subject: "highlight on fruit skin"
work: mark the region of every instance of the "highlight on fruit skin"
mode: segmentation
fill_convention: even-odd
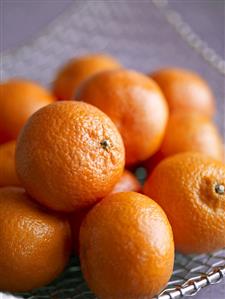
[[[71,251],[71,233],[69,225],[66,219],[51,213],[32,201],[26,193],[24,189],[13,187],[0,188],[0,257],[0,291],[23,292],[44,286],[54,280],[64,269],[69,259]]]
[[[221,249],[225,247],[225,187],[225,167],[224,163],[216,160],[200,153],[188,152],[175,155],[162,160],[155,168],[144,185],[144,193],[154,199],[164,210],[167,215],[173,230],[176,249],[181,252],[188,254],[193,253],[206,253]]]
[[[125,152],[122,139],[116,127],[107,115],[95,107],[84,102],[66,101],[60,101],[47,106],[34,113],[24,127],[18,139],[16,151],[16,169],[20,180],[29,194],[39,202],[47,207],[56,211],[67,212],[74,212],[77,210],[90,207],[110,192],[118,181],[123,173],[125,161]],[[102,146],[102,140],[106,140],[111,145],[107,150]]]
[[[13,141],[2,144],[0,144],[0,187],[9,186],[20,186],[21,184],[16,173],[15,164],[15,154],[16,142],[14,139]]]
[[[215,101],[214,96],[211,89],[208,84],[201,76],[194,72],[190,70],[179,68],[164,68],[153,72],[148,76],[155,80],[161,89],[164,94],[169,106],[171,112],[187,112],[185,113],[198,112],[212,118],[215,113]]]
[[[87,215],[82,223],[80,234],[80,252],[81,268],[88,285],[93,292],[101,299],[120,298],[126,299],[135,298],[151,298],[160,292],[162,288],[166,285],[172,273],[174,260],[174,246],[172,230],[166,215],[158,204],[146,196],[135,192],[122,192],[108,196],[95,206]]]
[[[64,65],[59,70],[54,81],[53,86],[53,91],[56,97],[60,100],[74,100],[76,92],[81,84],[91,76],[92,76],[99,72],[103,71],[116,69],[121,68],[120,63],[114,58],[108,55],[98,53],[100,54],[92,54],[76,57],[70,60]]]
[[[75,98],[77,100],[84,101],[97,107],[110,117],[117,127],[123,139],[126,151],[126,165],[133,165],[145,160],[156,152],[160,146],[165,132],[166,125],[168,118],[168,110],[167,103],[158,85],[151,79],[141,73],[132,70],[120,69],[119,70],[107,71],[96,74],[82,84]]]
[[[39,109],[55,101],[55,99],[45,88],[34,82],[20,78],[16,78],[0,83],[0,143],[7,142],[16,139],[20,131],[29,117],[35,112]]]

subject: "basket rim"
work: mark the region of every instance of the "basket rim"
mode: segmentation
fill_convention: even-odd
[[[214,285],[220,283],[225,277],[225,266],[220,266],[222,267],[215,267],[207,274],[203,273],[200,275],[191,278],[185,281],[186,282],[174,288],[170,288],[164,289],[162,293],[159,295],[153,298],[154,299],[178,299],[182,298],[186,296],[193,296],[197,294],[201,289],[209,285]]]

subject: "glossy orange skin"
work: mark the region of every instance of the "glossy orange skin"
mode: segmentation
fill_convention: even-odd
[[[0,189],[0,258],[0,290],[14,292],[29,291],[49,283],[54,279],[62,272],[68,261],[71,250],[71,234],[69,225],[67,221],[59,216],[53,215],[46,211],[41,207],[31,201],[23,188],[6,187]]]
[[[178,68],[165,68],[154,72],[148,75],[152,78],[157,82],[161,89],[164,94],[169,106],[171,112],[198,112],[207,116],[212,117],[215,112],[215,100],[212,92],[210,88],[206,82],[197,74],[189,70]]]
[[[5,186],[19,186],[21,185],[17,176],[15,168],[15,155],[16,141],[12,141],[7,143],[3,144],[0,145],[0,187]]]
[[[167,215],[172,227],[174,235],[176,249],[184,253],[199,253],[210,252],[225,247],[225,194],[218,194],[215,189],[217,184],[225,185],[225,165],[221,162],[199,153],[188,152],[175,155],[164,160],[154,169],[144,186],[144,193],[151,197],[163,208]]]
[[[49,92],[42,87],[36,83],[27,80],[19,79],[11,79],[11,80],[4,82],[0,84],[0,144],[11,140],[16,139],[21,129],[29,117],[35,112],[39,109],[53,102],[54,98]]]
[[[121,134],[124,141],[126,152],[126,164],[128,165],[137,163],[146,159],[155,153],[158,149],[161,143],[165,130],[168,117],[168,108],[163,95],[155,82],[146,76],[135,71],[121,70],[102,72],[93,77],[84,84],[76,98],[96,106],[107,114],[116,125]]]
[[[151,298],[159,292],[166,284],[172,273],[174,258],[174,245],[172,231],[166,216],[162,209],[154,201],[147,197],[138,193],[132,192],[123,192],[108,196],[95,206],[87,215],[81,226],[80,237],[80,253],[81,267],[85,278],[91,290],[101,299],[110,299],[115,298],[132,299]]]
[[[42,204],[56,211],[71,212],[91,206],[109,193],[120,178],[123,172],[125,160],[124,146],[121,136],[113,123],[105,114],[95,107],[82,102],[66,101],[61,101],[47,106],[35,113],[29,120],[22,131],[17,143],[16,156],[16,167],[18,175],[23,185],[31,196],[38,200]],[[109,144],[107,148],[101,143],[105,141]]]
[[[135,176],[129,171],[125,169],[120,179],[116,184],[110,194],[115,194],[113,193],[132,191],[138,192],[141,190],[141,186],[139,182]],[[73,235],[74,248],[77,255],[79,252],[79,235],[80,229],[82,222],[87,214],[90,210],[90,208],[86,209],[80,210],[70,216],[70,221],[73,234]]]
[[[223,145],[222,138],[213,122],[206,117],[200,114],[194,114],[178,113],[170,115],[164,139],[160,148],[160,153],[161,151],[163,158],[180,152],[191,151],[195,151],[203,153],[208,155],[216,159],[221,160],[223,159]]]
[[[57,74],[56,78],[53,85],[53,91],[56,96],[59,100],[73,100],[80,84],[91,76],[99,72],[106,70],[110,70],[120,68],[121,66],[119,62],[111,56],[103,54],[93,54],[71,59],[70,61],[61,68]]]

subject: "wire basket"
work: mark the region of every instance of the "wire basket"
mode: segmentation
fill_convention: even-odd
[[[221,250],[212,254],[193,255],[187,256],[176,254],[175,264],[173,274],[167,286],[155,299],[177,299],[186,296],[193,296],[202,288],[208,285],[219,283],[225,276],[225,250]],[[82,274],[80,270],[79,261],[77,258],[73,257],[69,266],[60,278],[57,279],[53,284],[30,293],[18,294],[18,296],[30,299],[36,298],[39,299],[60,298],[65,299],[96,299],[96,297],[88,288],[82,277]]]
[[[224,101],[224,63],[217,54],[204,43],[198,41],[198,37],[182,19],[180,15],[168,7],[168,2],[159,0],[127,1],[129,0],[117,1],[91,0],[79,1],[75,0],[73,5],[55,21],[46,28],[41,34],[28,44],[12,51],[1,53],[1,79],[19,76],[36,80],[45,85],[49,86],[58,67],[65,62],[68,58],[90,52],[106,52],[115,56],[122,61],[125,66],[145,72],[167,65],[176,65],[193,69],[203,75],[211,83],[217,99],[220,110],[216,118],[217,123],[224,135],[224,112],[225,108]],[[173,275],[165,290],[155,298],[162,299],[177,299],[186,296],[193,296],[203,287],[221,282],[225,274],[225,249],[211,254],[194,255],[186,256],[177,253]],[[87,287],[82,277],[78,259],[73,257],[68,268],[53,284],[29,293],[17,294],[17,297],[33,298],[82,299],[92,299],[96,298]],[[197,45],[204,45],[199,48],[190,42],[194,35]]]

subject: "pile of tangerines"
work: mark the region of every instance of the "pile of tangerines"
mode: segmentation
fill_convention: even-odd
[[[0,291],[18,292],[31,290],[49,283],[61,273],[67,264],[72,251],[79,255],[83,274],[91,290],[101,299],[133,299],[150,298],[158,293],[167,283],[172,273],[175,249],[185,254],[209,252],[225,247],[225,166],[223,158],[223,143],[218,131],[212,121],[215,111],[214,97],[206,82],[196,74],[186,70],[171,68],[163,69],[147,75],[123,68],[115,59],[106,55],[91,55],[70,60],[58,73],[51,93],[35,83],[17,78],[0,84],[0,276]],[[143,187],[131,171],[141,165],[147,169],[148,177]]]

